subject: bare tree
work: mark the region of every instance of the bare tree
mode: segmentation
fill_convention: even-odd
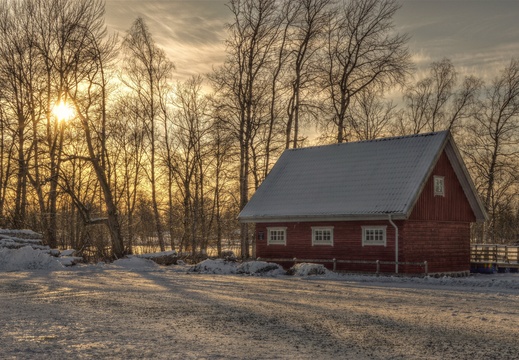
[[[455,93],[449,111],[445,128],[455,133],[458,128],[462,127],[464,121],[468,120],[475,116],[479,109],[478,104],[478,100],[483,83],[482,80],[474,76],[466,76],[460,88]]]
[[[312,112],[305,108],[309,106],[305,101],[305,91],[309,91],[310,85],[315,85],[316,71],[315,61],[322,42],[326,24],[328,20],[333,14],[330,8],[332,0],[305,0],[303,1],[296,1],[297,7],[293,10],[295,19],[291,25],[292,30],[289,48],[289,70],[290,93],[288,97],[286,132],[286,141],[285,148],[293,147],[297,149],[299,141],[299,133],[301,118],[304,115],[311,116]],[[290,4],[295,1],[289,1]]]
[[[0,75],[2,79],[4,101],[3,105],[15,121],[12,121],[12,127],[14,146],[16,153],[16,166],[15,203],[12,218],[12,225],[16,228],[23,228],[26,224],[27,196],[28,187],[29,153],[28,145],[33,95],[31,91],[31,86],[36,75],[36,70],[33,64],[35,60],[35,46],[25,35],[25,26],[29,20],[24,11],[23,3],[3,1],[0,5]]]
[[[126,85],[136,93],[146,114],[145,118],[150,147],[150,164],[149,177],[152,193],[152,202],[155,225],[161,251],[165,250],[164,236],[157,198],[157,175],[156,162],[157,130],[160,114],[160,101],[158,97],[164,92],[160,89],[167,85],[168,79],[174,67],[172,62],[168,60],[163,50],[157,47],[147,26],[142,18],[137,18],[128,32],[124,40],[124,45],[126,56],[125,64],[126,75],[123,79]]]
[[[467,119],[473,114],[475,105],[481,84],[480,80],[471,76],[466,77],[462,83],[460,88],[456,90],[458,74],[450,59],[444,59],[438,62],[433,62],[429,69],[429,75],[408,88],[404,95],[405,106],[402,120],[405,128],[404,133],[419,133],[425,131],[435,131],[448,129],[454,130],[459,126],[461,121]]]
[[[71,55],[77,52],[77,42],[85,37],[84,28],[89,26],[86,22],[91,19],[91,11],[98,11],[101,4],[97,4],[84,0],[73,2],[65,0],[56,0],[38,1],[30,0],[25,2],[26,13],[30,14],[32,32],[28,35],[35,41],[42,74],[40,81],[45,85],[39,96],[39,115],[33,115],[34,134],[41,133],[44,139],[42,143],[38,137],[34,137],[33,148],[33,170],[30,177],[37,194],[42,214],[46,214],[42,219],[46,238],[49,245],[54,248],[57,243],[57,211],[59,174],[62,164],[62,158],[65,124],[66,119],[61,119],[52,112],[55,106],[66,104],[66,88],[72,74],[77,66],[78,59]],[[45,153],[40,154],[40,146]]]
[[[77,28],[81,35],[75,43],[74,56],[77,60],[75,71],[70,74],[66,85],[67,95],[73,104],[83,132],[87,153],[84,159],[90,163],[94,171],[102,193],[107,217],[100,219],[86,219],[89,224],[101,222],[107,224],[110,234],[112,245],[112,252],[115,257],[121,257],[125,253],[118,208],[114,196],[114,190],[111,185],[109,171],[107,167],[107,142],[106,133],[108,118],[108,86],[109,78],[106,72],[108,64],[114,60],[116,53],[115,38],[105,40],[104,11],[104,4],[99,0],[84,0],[89,2],[89,11],[84,14],[85,27]]]
[[[327,30],[326,49],[323,71],[325,80],[324,88],[328,91],[331,111],[331,120],[335,125],[337,135],[336,139],[339,143],[347,141],[352,128],[347,120],[348,109],[353,99],[361,92],[368,88],[384,89],[397,83],[402,84],[411,67],[410,57],[406,44],[408,39],[407,35],[394,34],[393,18],[399,7],[394,0],[353,0],[344,5],[341,1],[334,15],[330,19]]]
[[[114,135],[115,145],[122,157],[120,166],[123,185],[121,190],[124,204],[124,211],[126,219],[126,234],[129,253],[133,253],[133,247],[135,239],[135,233],[136,223],[135,214],[139,189],[143,174],[143,164],[145,156],[145,134],[144,115],[139,104],[139,100],[132,96],[120,97],[114,107],[115,107],[113,116],[117,126]]]
[[[464,152],[469,161],[470,167],[479,190],[483,197],[484,204],[490,216],[487,232],[491,241],[495,240],[497,216],[501,208],[508,206],[509,200],[515,198],[519,177],[518,157],[519,137],[519,61],[514,59],[499,76],[487,87],[481,104],[481,108],[468,128],[468,132],[464,146]]]
[[[176,146],[172,155],[170,172],[171,170],[179,190],[183,212],[182,226],[183,232],[180,247],[190,247],[193,257],[199,248],[206,251],[207,243],[208,229],[206,201],[206,178],[208,157],[212,150],[209,144],[209,137],[212,125],[208,112],[208,100],[202,93],[203,80],[199,75],[179,84],[175,92],[175,105],[177,109],[175,116],[174,139]]]
[[[348,117],[352,127],[352,135],[355,140],[372,140],[387,135],[396,116],[395,112],[396,106],[390,101],[385,102],[380,99],[382,95],[369,89],[360,93],[353,101],[348,112]]]
[[[4,212],[9,183],[12,176],[12,162],[14,147],[14,143],[8,135],[8,131],[9,127],[8,118],[4,110],[4,105],[2,91],[0,89],[0,226],[3,227],[7,226]],[[4,88],[3,87],[0,83],[0,88]]]
[[[228,5],[232,15],[232,21],[228,28],[229,36],[227,40],[227,58],[223,66],[215,71],[211,76],[211,80],[217,91],[219,102],[217,110],[219,118],[227,120],[227,125],[235,135],[239,145],[240,161],[239,177],[240,181],[240,209],[245,206],[249,198],[250,154],[254,132],[260,122],[264,122],[268,107],[265,97],[269,88],[269,66],[273,60],[275,46],[280,30],[280,19],[276,0],[231,0]],[[250,257],[248,230],[247,224],[241,224],[241,256],[245,258]]]
[[[212,176],[214,180],[213,201],[213,208],[212,213],[215,218],[216,230],[216,244],[218,257],[222,255],[222,246],[224,227],[224,213],[226,205],[229,201],[225,193],[229,191],[228,187],[232,180],[230,163],[232,148],[232,136],[227,132],[223,123],[218,119],[214,119],[214,123],[211,130],[211,138],[213,159],[212,162]]]

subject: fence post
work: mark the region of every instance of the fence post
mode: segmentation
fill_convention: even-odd
[[[379,276],[380,268],[380,261],[378,260],[376,260],[376,275]]]
[[[425,276],[428,276],[428,262],[426,261],[424,261],[424,264]]]
[[[297,258],[295,257],[293,258],[294,266],[297,264]]]
[[[336,258],[333,258],[333,270],[335,273],[336,269],[337,262]]]

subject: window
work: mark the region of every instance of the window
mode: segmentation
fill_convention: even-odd
[[[276,244],[277,245],[286,245],[286,227],[275,227],[271,228],[267,228],[268,234],[268,245]]]
[[[312,227],[312,245],[332,245],[333,247],[333,227]]]
[[[380,246],[386,246],[386,226],[362,226],[362,246],[373,246],[371,245]]]
[[[445,196],[444,187],[444,177],[442,176],[434,176],[434,196]]]

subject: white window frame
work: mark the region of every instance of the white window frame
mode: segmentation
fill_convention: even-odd
[[[334,242],[334,234],[333,227],[312,227],[312,245],[329,245],[333,246]],[[329,230],[330,234],[330,239],[324,240],[318,240],[318,232],[324,232]],[[321,236],[323,235],[325,234],[321,234]]]
[[[382,246],[387,247],[387,226],[362,226],[362,246]],[[375,234],[369,234],[367,233],[374,231],[378,232],[382,230],[382,239],[373,239],[379,235]]]
[[[286,227],[267,227],[267,244],[270,245],[286,245],[287,236],[286,233]],[[277,237],[281,234],[283,234],[283,240],[278,240]],[[273,240],[272,237],[275,233],[276,239]]]
[[[444,176],[435,176],[433,177],[434,181],[434,196],[445,196],[445,185]]]

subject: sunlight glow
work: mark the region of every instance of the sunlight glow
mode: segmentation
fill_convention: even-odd
[[[56,117],[59,121],[67,121],[73,118],[75,114],[75,113],[74,109],[68,104],[62,100],[59,103],[54,106],[52,112]]]

